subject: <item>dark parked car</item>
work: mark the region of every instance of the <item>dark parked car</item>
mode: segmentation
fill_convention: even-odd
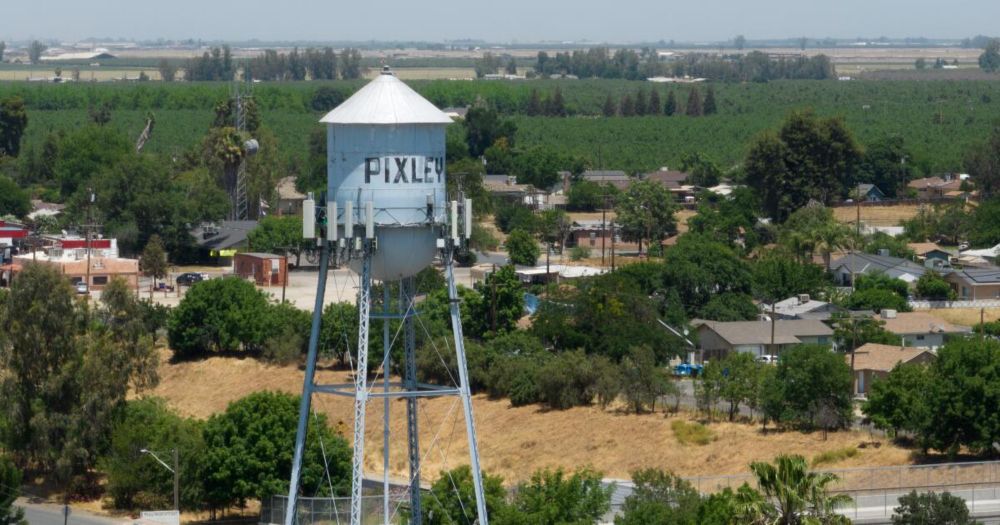
[[[177,286],[178,285],[190,286],[196,283],[204,280],[201,274],[192,272],[188,272],[179,275],[176,279]]]

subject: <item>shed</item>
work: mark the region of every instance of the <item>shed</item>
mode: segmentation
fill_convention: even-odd
[[[240,277],[253,279],[256,284],[262,286],[283,286],[287,284],[287,257],[273,254],[252,252],[250,253],[239,253],[234,256],[233,262],[235,274]]]

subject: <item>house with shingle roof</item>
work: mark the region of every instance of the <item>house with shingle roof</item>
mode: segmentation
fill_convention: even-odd
[[[718,321],[698,320],[691,324],[697,328],[699,345],[705,359],[717,359],[734,352],[746,352],[756,356],[767,355],[778,355],[784,348],[800,344],[832,344],[834,331],[820,320],[806,319],[802,320],[752,321],[722,322]]]
[[[981,268],[969,268],[957,269],[943,276],[956,292],[958,298],[962,300],[973,300],[1000,299],[1000,267],[990,266]]]
[[[884,322],[883,329],[901,337],[905,346],[934,349],[943,346],[948,336],[966,334],[971,333],[971,327],[953,324],[927,312],[897,312],[886,308],[873,319]]]
[[[893,368],[899,364],[925,364],[930,362],[936,357],[930,350],[923,348],[868,343],[854,350],[853,357],[854,383],[854,394],[863,396],[867,394],[874,380],[885,378]],[[849,352],[844,356],[848,365],[852,365],[852,356]]]
[[[856,252],[839,258],[833,261],[830,268],[838,285],[845,286],[852,286],[854,276],[881,273],[890,277],[903,280],[912,286],[928,270],[924,266],[902,258],[885,255],[878,255]]]

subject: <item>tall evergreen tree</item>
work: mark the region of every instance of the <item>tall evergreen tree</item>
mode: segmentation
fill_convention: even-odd
[[[711,115],[717,113],[717,106],[714,88],[715,87],[709,86],[707,92],[704,102],[703,111],[703,115]]]
[[[608,94],[604,103],[603,110],[603,115],[606,117],[614,117],[617,113],[617,108],[613,100],[612,95]]]
[[[640,88],[636,94],[635,105],[635,114],[639,116],[643,116],[647,113],[647,109],[646,96],[644,90]]]
[[[621,102],[620,115],[626,117],[630,117],[635,115],[635,104],[631,96],[632,95],[625,94]]]
[[[537,89],[532,89],[526,108],[526,114],[530,116],[537,116],[541,114],[543,109],[539,93]]]
[[[659,115],[662,110],[662,104],[659,93],[658,89],[654,88],[651,91],[648,103],[647,114],[652,115]]]
[[[546,104],[546,114],[550,116],[564,117],[568,114],[565,106],[565,102],[560,88],[556,87],[555,91],[551,99],[548,100]]]
[[[703,113],[702,99],[701,98],[700,91],[694,86],[689,93],[685,114],[689,116],[701,116]]]
[[[677,109],[677,101],[675,93],[672,88],[668,93],[666,101],[664,105],[664,114],[667,116],[672,116],[676,113]]]

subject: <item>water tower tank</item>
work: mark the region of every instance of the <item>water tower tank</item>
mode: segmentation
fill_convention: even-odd
[[[373,202],[375,231],[378,242],[372,263],[372,277],[379,280],[395,280],[414,275],[432,262],[436,252],[436,234],[431,223],[442,223],[446,216],[445,129],[453,120],[393,75],[387,68],[381,74],[320,120],[328,126],[328,193],[330,201],[336,201],[340,225],[346,224],[345,212],[351,202],[352,223],[360,229],[354,233],[363,235],[366,202]]]

